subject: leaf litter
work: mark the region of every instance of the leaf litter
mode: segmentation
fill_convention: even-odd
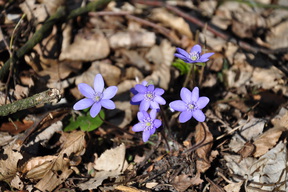
[[[70,20],[62,20],[51,29],[39,43],[13,66],[13,74],[0,84],[0,104],[2,105],[26,98],[49,88],[58,88],[63,99],[57,104],[36,106],[1,118],[0,127],[0,189],[4,191],[22,190],[29,191],[35,190],[46,191],[71,190],[76,191],[88,190],[103,191],[189,191],[287,191],[287,99],[288,95],[287,76],[287,14],[287,2],[283,0],[274,3],[264,0],[239,2],[235,1],[200,1],[194,4],[190,1],[148,1],[135,0],[128,2],[111,2],[97,11],[82,15]],[[130,89],[143,81],[152,82],[156,86],[165,90],[165,99],[169,102],[176,99],[189,69],[185,64],[174,64],[176,46],[188,51],[196,44],[200,44],[205,52],[216,52],[205,67],[196,67],[193,72],[197,80],[188,80],[187,88],[192,89],[197,83],[204,95],[209,96],[210,102],[205,112],[206,122],[197,124],[195,120],[181,125],[166,105],[162,108],[167,112],[158,117],[165,123],[162,132],[158,132],[145,144],[141,139],[141,135],[131,130],[137,119],[137,106],[130,105],[131,94]],[[1,63],[5,63],[10,50],[17,51],[45,22],[48,17],[54,14],[59,6],[66,6],[67,11],[81,7],[80,1],[39,1],[27,0],[22,3],[16,2],[4,2],[11,9],[3,9],[7,13],[1,23],[1,44],[7,44],[7,39],[14,38],[13,47],[1,46]],[[118,91],[115,97],[116,109],[112,111],[105,111],[105,120],[87,118],[85,111],[81,112],[71,111],[72,104],[83,97],[76,87],[81,83],[86,83],[92,86],[95,75],[101,73],[107,86],[118,86]],[[21,14],[26,14],[27,18],[21,20]],[[18,19],[9,19],[12,14]]]

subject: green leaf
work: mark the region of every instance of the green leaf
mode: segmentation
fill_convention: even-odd
[[[172,66],[176,67],[180,72],[181,75],[188,74],[189,68],[190,70],[191,65],[187,63],[180,59],[176,59],[176,61],[172,63]]]
[[[94,118],[93,118],[88,114],[85,116],[78,116],[75,121],[71,116],[70,121],[70,122],[64,129],[64,131],[71,131],[75,130],[80,127],[81,130],[86,131],[92,131],[96,129],[102,125],[103,123],[103,122],[99,116],[100,114],[103,120],[105,117],[104,111],[102,109],[99,114]]]

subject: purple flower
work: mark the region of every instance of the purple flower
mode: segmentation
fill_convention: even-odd
[[[156,118],[157,113],[156,109],[152,109],[149,115],[148,112],[143,110],[137,113],[138,120],[141,121],[132,127],[132,129],[134,132],[138,132],[143,131],[142,138],[144,142],[147,142],[150,136],[155,133],[156,129],[160,127],[162,123],[161,120],[157,119]]]
[[[202,51],[200,45],[197,44],[191,48],[190,53],[186,52],[186,51],[180,48],[176,48],[176,49],[178,53],[175,53],[174,55],[179,58],[183,60],[184,62],[188,63],[192,63],[205,62],[209,60],[210,59],[207,59],[215,53],[206,53],[202,55],[200,55]]]
[[[138,94],[138,91],[134,88],[136,87],[134,87],[130,89],[131,93],[135,94],[134,95]],[[138,105],[142,102],[133,102],[131,99],[130,104],[134,105]],[[147,87],[148,86],[148,82],[146,81],[144,81],[141,83],[142,85]]]
[[[92,106],[90,110],[90,114],[93,118],[97,116],[101,109],[101,107],[103,107],[107,109],[115,109],[115,105],[113,101],[109,99],[114,97],[118,89],[116,86],[111,86],[104,90],[104,82],[103,78],[101,74],[97,74],[94,79],[94,89],[89,86],[89,85],[84,83],[80,83],[78,86],[79,91],[83,94],[86,98],[80,100],[76,103],[74,104],[73,109],[76,110],[82,110],[91,106]]]
[[[205,121],[205,116],[203,112],[200,110],[203,109],[209,102],[209,98],[207,97],[199,97],[199,89],[200,88],[196,87],[190,92],[187,88],[183,87],[180,92],[180,96],[182,100],[178,100],[174,101],[169,104],[170,108],[177,111],[180,111],[181,113],[179,117],[179,121],[180,123],[184,123],[191,119],[193,116],[197,121],[201,122]]]
[[[135,87],[135,89],[138,93],[132,97],[131,101],[135,103],[140,102],[140,111],[145,110],[143,111],[147,111],[149,108],[150,107],[152,109],[160,109],[159,104],[163,105],[167,103],[166,102],[161,96],[164,92],[164,90],[160,88],[154,88],[154,85],[151,85],[145,86],[141,84],[137,84]]]

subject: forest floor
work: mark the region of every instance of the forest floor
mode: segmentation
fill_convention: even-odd
[[[124,1],[96,0],[91,2],[76,0],[65,1],[49,0],[37,1],[33,0],[11,1],[1,0],[0,52],[0,191],[106,191],[139,192],[162,191],[193,192],[288,191],[287,144],[288,122],[288,0],[225,0],[221,1],[211,0],[196,1],[188,0],[169,1],[151,0],[136,0]],[[161,125],[146,143],[142,140],[142,132],[134,132],[142,117],[138,105],[131,105],[131,99],[141,88],[131,91],[138,84],[143,84],[141,90],[153,84],[163,99],[159,109],[156,115]],[[209,103],[197,111],[205,113],[205,120],[198,123],[195,105],[187,105],[193,112],[193,118],[183,123],[179,122],[179,112],[171,109],[171,102],[185,98],[183,87],[191,91],[198,87],[200,98],[209,97]],[[97,74],[101,74],[105,83],[104,98],[110,89],[111,101],[104,103],[101,94],[93,99],[95,103],[100,99],[104,107],[96,117],[91,117],[93,109],[75,110],[75,103],[87,96],[89,88],[81,89],[84,83],[97,88],[101,83],[93,81]],[[214,52],[206,63],[185,63],[174,55],[180,48],[188,52],[197,44],[201,46],[202,54]],[[139,125],[154,126],[158,123],[145,122]],[[112,86],[117,86],[116,96],[111,93]]]

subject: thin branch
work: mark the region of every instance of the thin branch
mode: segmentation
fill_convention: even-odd
[[[58,102],[61,97],[60,92],[58,89],[52,88],[40,93],[34,95],[30,97],[20,100],[16,101],[12,103],[0,106],[0,116],[6,116],[10,114],[14,113],[21,110],[30,108],[36,106],[40,104],[51,103]]]

